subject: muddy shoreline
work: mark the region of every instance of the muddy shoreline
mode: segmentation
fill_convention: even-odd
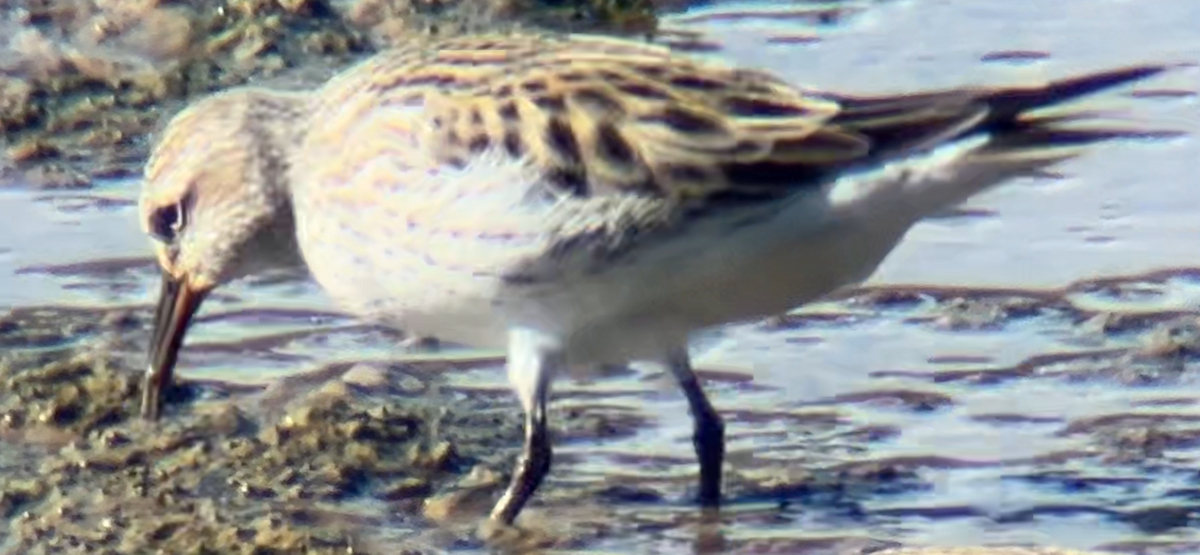
[[[7,553],[134,553],[155,551],[209,553],[342,553],[439,552],[452,546],[483,549],[477,526],[502,488],[521,443],[521,419],[506,390],[446,379],[460,372],[500,364],[494,356],[348,361],[324,364],[256,385],[184,378],[158,428],[137,419],[138,365],[142,363],[148,308],[74,309],[42,307],[11,310],[0,319],[0,438],[7,452],[0,470],[0,511],[11,523],[1,542]],[[1083,460],[1112,470],[1149,467],[1190,471],[1173,452],[1200,446],[1200,418],[1173,413],[1172,408],[1196,403],[1165,395],[1143,412],[1054,421],[1062,437],[1082,439],[1081,447],[1022,462],[930,456],[859,457],[903,431],[887,425],[851,424],[843,416],[857,407],[882,407],[915,415],[951,410],[957,398],[912,385],[771,408],[721,408],[743,441],[762,425],[811,438],[781,450],[731,452],[726,525],[779,518],[798,507],[849,522],[893,518],[957,518],[979,512],[970,506],[860,515],[864,501],[916,494],[931,487],[925,471],[1014,466],[1025,468],[1014,479],[1085,490],[1120,483],[1074,471]],[[875,314],[953,333],[979,333],[1047,317],[1107,338],[1139,337],[1127,347],[1103,347],[1007,367],[888,375],[941,386],[996,387],[1014,380],[1103,381],[1141,387],[1177,381],[1200,348],[1200,320],[1193,314],[1169,313],[1121,319],[1076,309],[1062,294],[879,287],[850,295],[823,309],[758,324],[781,334],[852,325]],[[710,552],[745,552],[761,542],[708,535],[690,504],[691,472],[605,478],[573,475],[569,468],[586,460],[568,452],[558,458],[563,474],[532,507],[524,528],[501,542],[516,551],[604,546],[652,527],[694,532]],[[650,415],[610,394],[572,392],[555,401],[551,418],[557,445],[617,443],[655,426]],[[1085,502],[1047,505],[1005,517],[1017,519],[1088,513],[1156,535],[1187,526],[1195,506],[1180,499],[1171,504],[1136,508],[1104,507]],[[760,544],[812,553],[873,553],[897,544],[882,537],[869,540],[846,537]],[[694,464],[684,442],[675,458],[623,459],[635,468],[689,467]],[[754,387],[738,372],[704,371],[709,388]],[[1011,425],[1029,418],[1017,412],[975,415],[978,421]],[[1134,286],[1108,282],[1079,288],[1111,293]],[[271,348],[298,337],[242,344],[239,349]],[[664,382],[665,376],[648,375],[643,383]]]

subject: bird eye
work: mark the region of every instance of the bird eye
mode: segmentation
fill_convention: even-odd
[[[158,240],[167,243],[173,242],[184,227],[184,212],[180,202],[161,207],[153,212],[150,219],[149,229],[152,236]]]

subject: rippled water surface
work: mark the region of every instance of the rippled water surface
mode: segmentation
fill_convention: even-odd
[[[879,431],[865,448],[803,454],[812,468],[876,461],[914,474],[895,489],[821,497],[797,492],[736,498],[722,531],[731,552],[774,552],[764,545],[817,545],[823,537],[859,537],[919,544],[1028,543],[1149,553],[1181,553],[1200,549],[1189,515],[1200,497],[1200,387],[1195,370],[1200,288],[1200,265],[1200,148],[1200,70],[1191,67],[1096,100],[1100,107],[1125,107],[1143,122],[1191,133],[1185,138],[1109,145],[1061,166],[1062,179],[1012,182],[972,201],[965,211],[918,225],[867,285],[904,290],[815,305],[790,316],[717,330],[696,341],[699,365],[714,368],[709,386],[714,402],[730,419],[731,463],[785,474],[788,459],[818,438],[798,421],[829,418],[828,435]],[[838,17],[792,18],[805,2],[717,3],[666,17],[670,28],[697,33],[707,55],[770,69],[811,86],[865,92],[899,91],[925,87],[1047,79],[1078,71],[1152,60],[1200,62],[1200,4],[1192,0],[1127,1],[1123,0],[908,0],[860,4]],[[135,183],[113,183],[82,193],[0,192],[0,306],[148,304],[157,283],[134,214]],[[251,283],[233,286],[208,304],[180,362],[183,374],[240,381],[266,380],[330,360],[398,356],[395,339],[340,317],[311,285]],[[601,392],[606,402],[630,405],[651,415],[655,424],[630,439],[568,444],[547,488],[566,481],[645,474],[691,476],[690,425],[683,403],[670,389],[637,373],[586,384],[564,383],[561,392]],[[645,537],[624,538],[604,547],[675,550],[685,534],[653,525],[690,511],[681,504],[687,477],[662,506],[629,505],[629,518],[646,519]],[[504,384],[497,364],[448,376],[452,384]]]

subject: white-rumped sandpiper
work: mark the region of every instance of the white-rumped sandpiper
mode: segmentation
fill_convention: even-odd
[[[702,328],[780,313],[868,277],[915,223],[1013,177],[1034,175],[1097,142],[1138,133],[1086,124],[1089,113],[1041,110],[1161,72],[1167,65],[1124,67],[1032,86],[963,88],[891,95],[853,96],[799,87],[764,72],[705,62],[640,42],[602,37],[529,34],[438,39],[379,53],[308,93],[281,93],[251,87],[231,90],[198,101],[171,120],[147,165],[139,217],[155,240],[163,277],[143,402],[144,416],[157,418],[188,323],[207,292],[229,281],[270,268],[305,265],[325,291],[349,312],[414,333],[474,345],[507,348],[508,375],[526,415],[525,447],[509,487],[491,514],[500,523],[511,523],[548,473],[552,459],[545,412],[552,378],[569,371],[641,360],[664,365],[678,381],[693,413],[701,504],[715,508],[719,500],[725,429],[689,365],[688,335]]]

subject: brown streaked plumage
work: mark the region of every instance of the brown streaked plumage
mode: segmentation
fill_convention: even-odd
[[[571,369],[638,360],[664,364],[678,380],[694,416],[701,503],[719,504],[724,427],[690,368],[686,338],[700,328],[782,312],[868,277],[913,224],[1010,178],[1036,173],[1093,143],[1142,133],[1091,125],[1087,112],[1044,112],[1091,93],[1152,76],[1167,67],[1155,65],[1115,69],[1035,86],[955,89],[909,94],[856,97],[798,87],[771,75],[678,56],[661,47],[612,38],[513,35],[463,37],[415,43],[372,57],[308,94],[283,95],[250,89],[203,101],[171,122],[148,168],[142,218],[158,238],[165,279],[144,403],[145,415],[156,417],[188,319],[206,292],[226,281],[303,258],[316,281],[347,311],[416,333],[475,345],[508,347],[508,373],[526,414],[526,448],[509,489],[491,514],[498,523],[512,523],[550,468],[545,410],[553,377]]]
[[[722,66],[682,57],[661,46],[600,37],[576,38],[537,35],[462,37],[387,52],[339,77],[324,99],[333,104],[353,97],[353,107],[372,111],[378,104],[422,105],[434,128],[429,135],[439,162],[464,162],[490,145],[502,145],[513,155],[527,154],[567,192],[586,196],[628,192],[689,200],[726,196],[776,197],[790,193],[789,187],[940,139],[947,133],[965,134],[1016,123],[1023,113],[1158,72],[1160,67],[1135,67],[1055,84],[1054,90],[1036,86],[1020,89],[969,88],[884,98],[856,97],[799,88],[765,72]],[[1035,119],[1011,126],[1010,132],[1041,130]],[[336,122],[323,127],[328,134],[342,131]],[[1072,139],[1086,141],[1104,138],[1090,134]],[[351,121],[359,117],[351,108],[343,117]]]

